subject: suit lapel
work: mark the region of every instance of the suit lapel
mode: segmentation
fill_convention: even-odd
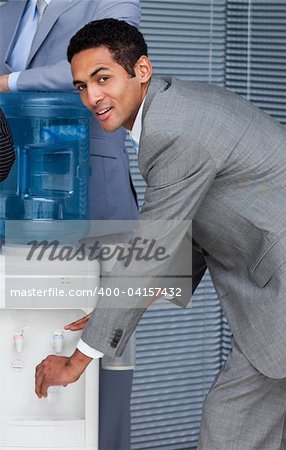
[[[155,97],[156,93],[160,91],[164,91],[170,83],[170,79],[156,78],[152,78],[148,89],[142,115],[143,119],[143,121],[145,117],[154,97]]]
[[[27,63],[27,68],[41,45],[48,35],[55,23],[62,13],[67,10],[80,0],[52,0],[48,6],[39,25],[34,38],[31,49],[29,57]]]
[[[166,79],[160,78],[152,78],[147,93],[146,98],[143,109],[142,116],[142,129],[140,142],[138,154],[138,162],[140,171],[146,182],[145,176],[146,166],[149,160],[150,153],[154,150],[150,148],[144,147],[145,127],[144,122],[150,106],[158,93],[165,91],[169,87],[171,83],[171,79],[167,78]],[[143,151],[140,150],[143,149]]]
[[[20,21],[26,5],[27,1],[20,0],[18,1],[13,1],[7,2],[7,5],[3,4],[3,7],[12,9],[11,10],[10,17],[9,16],[10,26],[10,31],[11,29],[13,33],[11,36],[7,50],[4,59],[6,65],[11,71],[11,67],[7,64],[7,60],[10,53],[12,47],[14,43],[14,39],[18,29]]]

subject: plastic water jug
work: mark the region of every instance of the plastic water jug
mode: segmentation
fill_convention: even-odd
[[[0,105],[9,123],[13,136],[17,157],[13,167],[7,179],[0,184],[0,236],[3,240],[5,232],[5,220],[24,220],[24,226],[20,227],[18,239],[57,239],[63,242],[80,238],[85,234],[88,215],[88,181],[90,173],[89,162],[89,126],[90,114],[82,104],[77,93],[62,93],[23,92],[17,93],[0,94]]]

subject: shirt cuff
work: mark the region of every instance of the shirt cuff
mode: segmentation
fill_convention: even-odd
[[[87,344],[81,339],[80,339],[77,345],[77,349],[82,353],[91,358],[96,359],[102,358],[104,355],[103,353],[91,347]]]
[[[11,92],[17,92],[18,91],[17,84],[18,79],[21,72],[12,72],[8,77],[8,86]]]

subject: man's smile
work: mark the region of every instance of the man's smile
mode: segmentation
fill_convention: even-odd
[[[95,114],[98,119],[98,120],[102,121],[107,119],[110,115],[110,113],[112,109],[112,107],[104,107],[106,108],[102,108],[95,111]]]

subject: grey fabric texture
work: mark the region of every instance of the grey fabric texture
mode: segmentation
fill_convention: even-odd
[[[233,339],[232,349],[226,362],[216,378],[209,393],[206,398],[203,409],[198,450],[285,450],[286,446],[282,439],[284,430],[285,418],[286,390],[286,379],[275,379],[264,376],[254,368],[241,352]]]
[[[286,317],[285,313],[286,247],[286,130],[268,115],[239,96],[219,87],[203,83],[182,81],[174,78],[166,79],[154,79],[149,88],[143,112],[143,127],[139,152],[139,167],[147,183],[145,201],[140,214],[141,219],[163,220],[192,220],[192,233],[197,249],[201,249],[235,339],[243,353],[260,372],[272,378],[284,378],[286,374]],[[83,335],[83,339],[90,345],[110,354],[120,354],[147,306],[141,298],[131,301],[123,297],[119,299],[113,297],[101,299],[91,320]],[[112,348],[111,343],[118,330],[123,330],[117,346]],[[119,262],[116,266],[120,274],[124,269]]]

